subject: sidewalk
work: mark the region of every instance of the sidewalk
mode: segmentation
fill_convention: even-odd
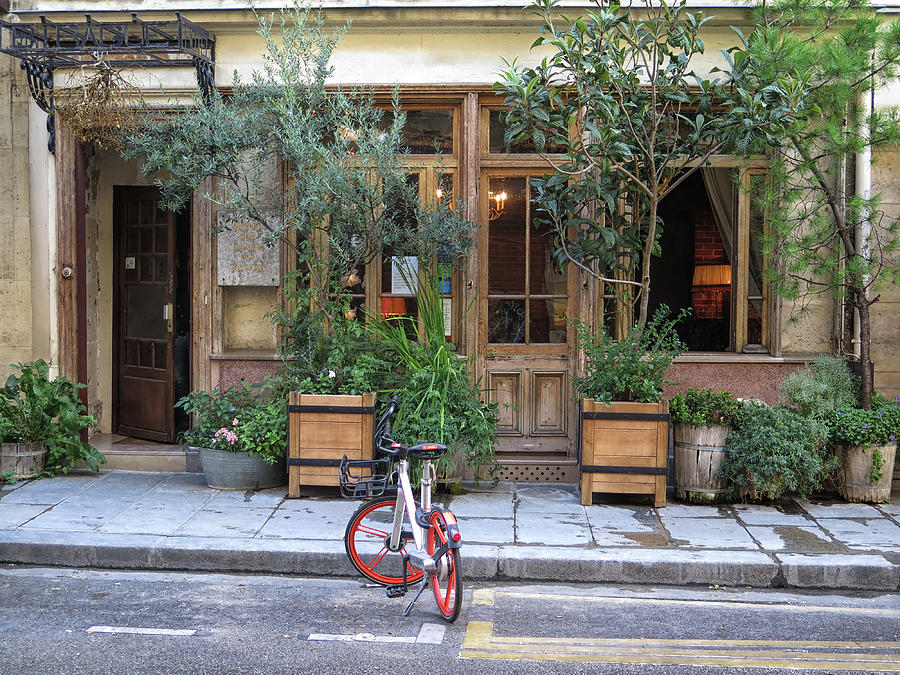
[[[657,510],[638,501],[582,507],[573,484],[504,483],[493,489],[471,486],[463,496],[439,498],[457,514],[465,544],[462,550],[464,574],[468,579],[774,587],[897,591],[900,586],[900,498],[887,505],[861,505],[842,502],[792,501],[777,507],[748,505],[692,506],[674,503]],[[244,493],[208,489],[201,474],[112,471],[99,474],[68,475],[0,488],[0,562],[45,565],[354,576],[342,543],[345,526],[359,502],[340,499],[336,491],[322,490],[317,497],[285,500],[286,488]]]

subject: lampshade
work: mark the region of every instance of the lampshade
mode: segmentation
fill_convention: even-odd
[[[731,265],[700,265],[695,267],[693,277],[693,286],[727,286],[731,284]]]

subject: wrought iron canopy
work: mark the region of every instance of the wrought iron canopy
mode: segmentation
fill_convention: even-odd
[[[51,135],[48,146],[54,153],[52,92],[54,69],[87,65],[100,61],[115,68],[132,68],[144,66],[193,66],[196,70],[197,80],[205,100],[209,101],[214,85],[215,35],[176,13],[176,19],[168,21],[145,21],[132,12],[130,21],[96,21],[87,13],[83,22],[54,22],[41,15],[39,23],[13,23],[0,20],[0,51],[20,59],[27,73],[32,95],[41,109],[48,113],[48,125]]]

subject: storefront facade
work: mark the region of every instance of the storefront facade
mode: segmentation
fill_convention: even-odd
[[[172,444],[185,421],[173,409],[173,402],[187,391],[258,379],[279,367],[276,331],[265,314],[283,302],[279,280],[291,263],[287,249],[264,262],[277,281],[237,280],[225,268],[242,263],[249,241],[236,226],[226,237],[209,234],[222,213],[199,189],[184,212],[172,215],[156,208],[156,191],[135,162],[124,161],[113,150],[80,143],[56,120],[53,155],[48,150],[47,116],[32,99],[17,60],[0,53],[3,91],[9,103],[8,161],[0,164],[3,182],[14,190],[13,211],[0,220],[0,233],[16,244],[1,254],[10,279],[0,279],[3,313],[12,318],[0,341],[4,363],[48,357],[63,375],[86,382],[89,408],[99,421],[99,432]],[[534,63],[541,54],[530,50],[538,24],[517,2],[358,2],[335,0],[323,3],[329,23],[353,22],[334,56],[334,85],[365,85],[384,98],[398,85],[405,110],[412,176],[424,201],[450,192],[478,228],[476,249],[446,288],[449,336],[462,354],[472,357],[485,394],[500,404],[499,453],[508,478],[574,481],[577,475],[577,407],[570,379],[580,365],[569,318],[614,328],[628,320],[609,292],[574,268],[555,265],[549,240],[533,227],[529,179],[547,171],[547,163],[529,147],[504,148],[500,118],[502,103],[491,88],[506,60]],[[765,178],[765,158],[739,165],[733,157],[719,157],[665,202],[666,234],[652,284],[651,302],[695,309],[686,335],[691,349],[671,370],[680,386],[711,386],[776,402],[778,381],[815,353],[850,348],[851,325],[835,302],[824,298],[800,324],[791,324],[791,309],[767,291],[758,240],[765,225],[745,188]],[[215,85],[227,91],[233,71],[246,77],[262,65],[263,44],[253,15],[237,3],[219,3],[215,11],[163,0],[141,6],[141,21],[176,21],[176,12],[214,37],[211,62]],[[874,308],[876,388],[900,396],[899,291],[889,288]],[[386,258],[363,269],[356,303],[370,313],[415,314],[414,300]],[[131,14],[118,2],[92,2],[88,21],[67,1],[12,2],[12,15],[19,23],[68,22],[87,30],[92,22],[129,22]],[[196,87],[193,67],[143,66],[145,96],[187,97]],[[707,57],[696,69],[709,69],[732,40],[731,26],[747,22],[744,9],[705,4],[704,13],[718,17],[706,28]],[[897,159],[886,155],[875,168],[873,185],[891,206],[900,203],[900,182],[891,170]]]

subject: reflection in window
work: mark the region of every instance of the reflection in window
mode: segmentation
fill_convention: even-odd
[[[763,256],[761,248],[764,224],[764,217],[758,203],[758,197],[765,188],[765,176],[760,174],[753,174],[750,178],[751,182],[750,193],[749,248],[748,273],[747,340],[748,345],[764,345],[763,332],[764,297],[763,290]]]
[[[516,154],[533,153],[537,152],[533,142],[527,141],[515,144],[508,149],[506,148],[504,139],[505,127],[502,120],[502,116],[506,110],[494,109],[489,112],[489,152],[492,154],[498,154],[507,153]],[[543,150],[544,153],[562,153],[566,151],[565,147],[548,142]]]
[[[440,154],[449,155],[453,154],[453,110],[404,110],[406,117],[406,122],[404,126],[402,143],[404,152],[415,155]],[[385,130],[389,127],[393,118],[393,110],[387,110],[379,126]]]

